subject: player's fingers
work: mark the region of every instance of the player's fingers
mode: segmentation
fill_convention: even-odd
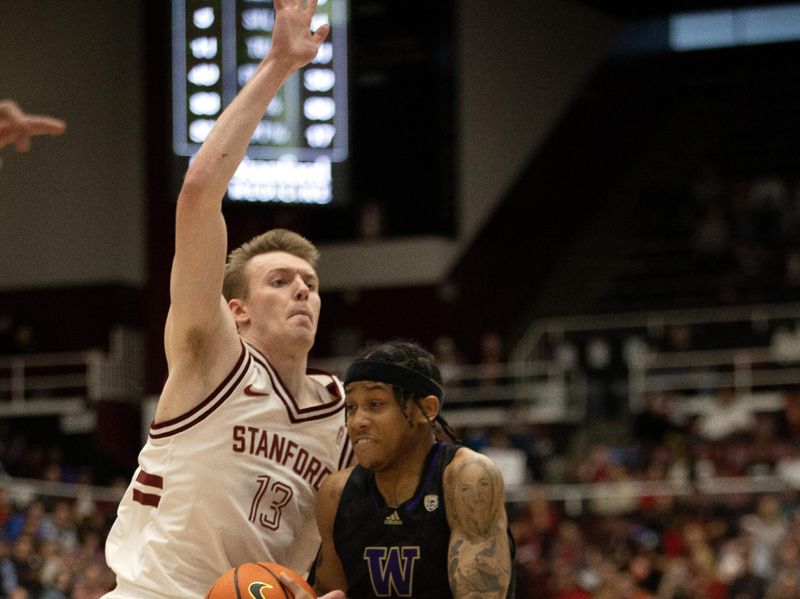
[[[330,24],[323,24],[315,31],[313,35],[313,39],[317,44],[321,44],[327,37],[330,31]]]
[[[19,152],[29,152],[31,145],[31,139],[29,135],[21,135],[16,138],[14,142],[16,151]]]
[[[24,116],[24,115],[18,105],[14,102],[9,100],[1,102],[0,103],[2,110],[0,110],[0,115],[2,115],[3,119],[9,122],[19,122]]]
[[[15,140],[16,135],[9,131],[0,131],[0,149],[11,143]]]
[[[36,135],[46,134],[51,135],[59,135],[63,133],[67,125],[63,120],[43,115],[28,115],[27,120],[28,130],[31,134]]]
[[[283,584],[291,590],[295,599],[314,599],[314,597],[307,592],[296,580],[294,580],[284,572],[280,572],[278,576]]]
[[[340,590],[336,590],[319,597],[319,599],[347,599],[346,595]]]
[[[318,5],[318,0],[306,0],[306,9],[312,13],[312,14],[316,11],[317,3]]]

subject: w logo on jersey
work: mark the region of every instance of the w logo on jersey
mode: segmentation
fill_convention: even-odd
[[[412,597],[413,585],[414,562],[420,557],[420,549],[417,545],[412,547],[367,547],[364,552],[364,558],[367,563],[373,589],[377,597]]]

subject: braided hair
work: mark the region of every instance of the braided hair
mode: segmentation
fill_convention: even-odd
[[[404,340],[395,340],[374,344],[367,347],[359,353],[356,360],[369,360],[375,362],[385,362],[412,370],[434,382],[440,387],[444,386],[442,377],[434,356],[417,343]],[[442,440],[441,432],[445,434],[451,442],[461,443],[457,435],[441,414],[441,409],[435,418],[431,419],[422,407],[421,402],[422,397],[412,391],[396,385],[391,385],[394,391],[395,397],[405,417],[409,420],[407,409],[408,402],[415,403],[433,427],[437,440]]]

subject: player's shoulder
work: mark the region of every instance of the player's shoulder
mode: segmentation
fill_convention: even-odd
[[[319,493],[319,497],[329,500],[334,500],[338,501],[349,478],[352,472],[354,467],[350,467],[334,472],[325,477],[320,486]]]
[[[340,400],[344,398],[344,387],[342,381],[335,375],[320,369],[311,367],[307,369],[307,376],[315,383],[324,388],[332,400]]]
[[[457,482],[464,476],[470,466],[474,466],[479,470],[496,479],[501,477],[501,473],[497,465],[487,456],[471,449],[466,447],[460,447],[444,470],[444,476],[445,480],[451,483]]]

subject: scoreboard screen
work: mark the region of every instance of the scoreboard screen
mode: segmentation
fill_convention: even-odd
[[[347,162],[349,157],[348,88],[348,43],[347,38],[348,0],[319,0],[311,30],[327,23],[331,25],[331,32],[312,62],[291,76],[268,107],[251,140],[247,154],[228,187],[227,198],[232,201],[285,203],[317,205],[345,203],[346,199]],[[172,0],[172,23],[173,152],[179,156],[192,157],[208,135],[222,111],[250,78],[271,47],[275,14],[272,0]]]

